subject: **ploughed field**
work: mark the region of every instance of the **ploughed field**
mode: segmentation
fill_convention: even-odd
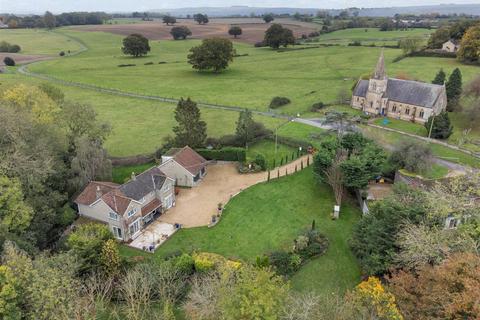
[[[152,40],[168,40],[172,39],[170,32],[171,28],[175,26],[187,26],[192,32],[191,38],[198,39],[213,37],[232,38],[228,34],[229,29],[233,24],[242,28],[242,35],[237,38],[238,41],[253,44],[263,40],[264,33],[271,24],[266,23],[260,19],[244,19],[238,18],[236,19],[211,19],[209,23],[204,25],[200,25],[192,19],[177,19],[176,25],[165,25],[161,20],[147,21],[143,21],[135,23],[94,25],[78,26],[72,27],[72,29],[82,31],[96,31],[107,32],[123,36],[135,33],[141,34]],[[307,34],[318,29],[316,25],[284,19],[280,19],[273,22],[278,23],[292,30],[295,36],[299,37],[303,34]]]

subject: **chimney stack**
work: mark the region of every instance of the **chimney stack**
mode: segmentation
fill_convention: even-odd
[[[97,186],[96,189],[96,199],[98,200],[102,195],[100,187],[101,186]]]
[[[131,175],[131,180],[136,180],[136,176],[134,172],[132,172]]]

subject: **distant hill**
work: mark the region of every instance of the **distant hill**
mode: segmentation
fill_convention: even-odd
[[[204,13],[211,17],[249,16],[250,14],[259,15],[267,13],[280,14],[293,14],[297,12],[301,14],[314,14],[318,11],[324,9],[312,8],[295,8],[279,7],[275,8],[261,7],[237,6],[230,7],[198,7],[171,9],[151,10],[149,12],[166,13],[180,17],[197,13]],[[447,4],[443,5],[432,5],[420,6],[398,7],[374,8],[362,8],[358,10],[360,16],[393,16],[396,14],[426,14],[430,13],[449,14],[457,14],[480,15],[480,4]],[[332,15],[338,14],[342,10],[338,9],[325,9]]]

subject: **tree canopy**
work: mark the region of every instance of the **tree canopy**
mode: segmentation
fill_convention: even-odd
[[[273,14],[266,14],[262,16],[262,19],[266,22],[264,23],[269,23],[273,21],[274,19],[274,18]]]
[[[163,23],[165,23],[167,25],[172,25],[176,23],[176,18],[172,16],[168,15],[167,15],[162,18]]]
[[[273,24],[266,30],[264,40],[265,45],[269,46],[272,48],[277,49],[281,46],[287,47],[289,45],[295,45],[295,38],[292,31],[290,29],[286,28],[279,24]]]
[[[207,136],[206,129],[206,123],[202,120],[200,111],[196,103],[189,98],[185,100],[182,98],[178,103],[175,112],[175,120],[177,121],[177,125],[172,128],[175,135],[174,141],[176,146],[182,147],[187,145],[193,148],[203,147]]]
[[[476,25],[469,28],[465,33],[462,38],[459,49],[457,53],[457,57],[460,61],[472,63],[480,63],[480,25]]]
[[[194,14],[193,17],[194,21],[195,21],[199,24],[207,24],[209,21],[209,19],[207,15],[206,14],[198,13],[196,14]]]
[[[170,32],[170,33],[174,39],[174,40],[185,39],[189,36],[193,34],[192,33],[188,27],[184,26],[176,26],[178,27],[173,27]]]
[[[201,45],[191,48],[188,57],[188,61],[192,66],[193,68],[201,71],[206,70],[213,70],[213,72],[218,73],[227,68],[230,62],[232,62],[235,54],[235,50],[231,41],[227,39],[215,38],[211,38],[209,39],[204,39]]]
[[[238,38],[236,37],[242,34],[242,30],[241,27],[237,26],[232,26],[229,30],[229,32],[228,30],[229,35],[233,35],[235,39],[236,38]]]
[[[147,54],[151,50],[148,39],[142,35],[138,34],[132,34],[123,39],[123,43],[122,52],[127,55],[131,55],[135,57],[143,56]]]
[[[453,111],[458,106],[459,102],[462,92],[462,76],[461,72],[459,68],[455,68],[453,72],[450,75],[446,84],[447,104],[447,111]]]

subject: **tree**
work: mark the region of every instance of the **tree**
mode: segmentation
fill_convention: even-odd
[[[163,23],[165,23],[168,27],[168,25],[172,25],[176,23],[176,18],[172,16],[167,15],[162,18]]]
[[[106,225],[95,223],[90,223],[78,226],[76,230],[69,235],[66,242],[68,248],[80,259],[81,263],[80,272],[83,274],[99,270],[102,270],[102,251],[106,242],[111,239],[113,239],[113,235]]]
[[[426,213],[425,197],[424,193],[417,189],[413,189],[404,185],[400,185],[394,188],[394,193],[382,201],[375,202],[370,208],[369,214],[364,216],[354,227],[350,244],[353,252],[357,258],[363,271],[368,275],[381,275],[396,265],[396,255],[399,250],[397,244],[397,235],[403,228],[405,220],[417,224],[422,220]]]
[[[229,63],[232,62],[235,54],[235,49],[234,49],[231,41],[227,39],[213,38],[209,39],[204,39],[201,45],[191,48],[188,57],[188,61],[192,66],[193,68],[201,71],[206,70],[213,70],[216,74],[227,68]]]
[[[399,143],[395,148],[391,155],[389,160],[392,165],[397,169],[405,169],[410,172],[419,174],[426,173],[431,168],[433,155],[432,151],[429,145],[415,141],[411,140],[404,140]]]
[[[175,120],[177,121],[177,125],[172,128],[175,135],[175,144],[180,147],[186,146],[187,145],[193,148],[203,147],[206,139],[206,123],[201,118],[200,111],[196,103],[189,99],[185,100],[182,98],[177,105],[175,112]]]
[[[474,62],[478,63],[480,56],[480,25],[476,25],[469,28],[465,33],[462,38],[459,49],[457,53],[457,58],[461,61],[470,63]]]
[[[136,34],[132,34],[123,39],[123,43],[122,52],[127,55],[131,55],[135,57],[146,55],[150,50],[148,39],[143,36],[144,35]]]
[[[71,168],[69,184],[74,190],[79,190],[90,181],[95,180],[104,180],[109,181],[111,180],[112,168],[111,162],[108,158],[107,152],[103,147],[101,141],[93,140],[86,136],[82,136],[74,141],[75,148],[73,157],[70,164]]]
[[[269,23],[273,21],[274,21],[274,17],[273,14],[264,14],[266,15],[262,15],[264,16],[262,17],[265,22],[265,23]]]
[[[273,24],[265,31],[264,43],[274,49],[278,49],[281,46],[287,47],[289,45],[295,45],[295,39],[293,33],[290,29],[285,28],[279,24]]]
[[[428,41],[428,48],[433,49],[441,49],[443,44],[450,39],[450,31],[448,27],[441,27],[437,29],[430,36],[429,40]]]
[[[406,55],[419,51],[421,47],[423,41],[424,40],[418,37],[408,37],[403,39],[399,40],[399,46],[403,51],[404,55]]]
[[[14,271],[9,266],[0,265],[0,317],[3,319],[18,320],[22,319],[21,297],[19,292],[19,287],[18,280],[16,276]]]
[[[240,141],[242,146],[246,146],[248,142],[250,142],[255,136],[255,124],[252,113],[248,108],[240,112],[239,117],[236,123],[236,138]]]
[[[351,300],[358,310],[360,314],[368,314],[370,319],[395,320],[403,320],[403,317],[396,304],[396,300],[394,295],[386,290],[378,278],[374,277],[371,277],[357,285],[351,293],[347,294],[347,300]]]
[[[47,11],[46,11],[44,15],[43,20],[45,27],[49,29],[52,29],[56,27],[56,18],[51,12]]]
[[[441,264],[436,266],[426,265],[416,273],[401,271],[394,273],[388,281],[390,290],[395,295],[400,310],[406,319],[430,320],[435,319],[476,319],[480,318],[480,306],[478,300],[480,293],[480,255],[470,253],[461,253],[453,255]]]
[[[242,30],[241,27],[237,26],[232,26],[229,30],[229,32],[228,30],[229,35],[233,35],[235,39],[236,38],[238,38],[236,37],[242,34]]]
[[[8,57],[8,56],[4,58],[3,61],[6,66],[15,66],[16,64],[14,59],[10,57]]]
[[[24,196],[21,187],[20,181],[17,179],[9,179],[8,177],[0,175],[0,232],[10,232],[19,234],[25,231],[29,226],[31,222],[33,214],[33,210],[28,204],[24,202]]]
[[[447,111],[453,111],[458,105],[462,92],[462,76],[461,72],[459,68],[455,68],[451,75],[450,75],[448,80],[446,84],[447,104]]]
[[[48,83],[44,83],[38,86],[38,88],[46,94],[51,99],[56,103],[59,105],[63,104],[64,100],[64,94],[59,88],[52,85]]]
[[[195,21],[199,24],[207,24],[209,21],[208,16],[205,14],[197,13],[199,14],[194,14],[193,17],[194,21]]]
[[[332,125],[337,132],[339,138],[343,136],[347,130],[351,128],[353,125],[353,123],[351,115],[346,112],[331,111],[331,112],[326,113],[324,123]]]
[[[452,126],[447,112],[442,112],[436,116],[431,116],[425,124],[425,128],[429,133],[431,138],[438,139],[446,139],[452,135],[453,131],[453,126]],[[431,125],[433,120],[433,126]],[[431,129],[431,134],[430,132]]]
[[[442,68],[441,68],[437,74],[436,75],[432,82],[432,84],[443,85],[444,85],[446,79],[446,75]]]
[[[101,268],[104,274],[111,276],[115,276],[120,272],[120,268],[121,260],[118,247],[116,240],[112,239],[107,239],[103,244],[101,251],[100,261],[101,263]]]
[[[187,38],[188,36],[192,35],[192,33],[188,27],[184,26],[180,26],[176,27],[173,27],[170,32],[170,33],[174,39],[174,40],[183,39],[183,40]]]

